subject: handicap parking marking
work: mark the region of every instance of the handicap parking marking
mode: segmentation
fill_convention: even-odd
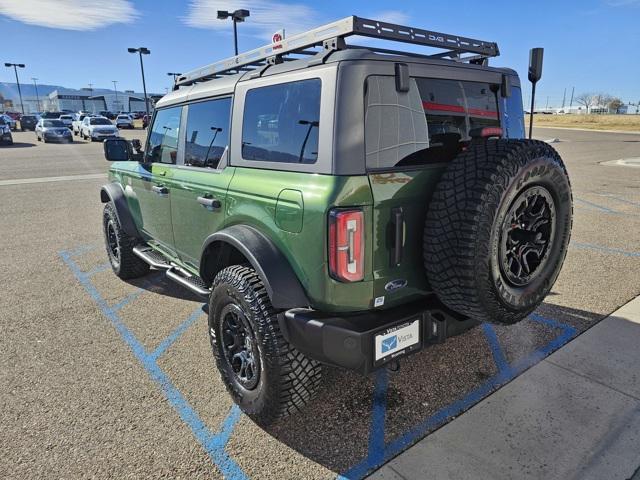
[[[578,249],[598,251],[603,253],[610,254],[621,255],[627,257],[631,257],[640,258],[640,252],[630,251],[594,244],[579,242],[571,242],[570,246]]]
[[[618,202],[638,207],[640,207],[640,202],[632,201],[614,194],[606,193],[596,193],[596,195],[612,199]]]
[[[368,457],[347,471],[337,476],[337,480],[359,480],[378,468],[433,430],[443,425],[451,418],[459,415],[511,380],[567,343],[577,335],[578,331],[572,326],[535,314],[528,316],[529,321],[536,322],[561,331],[560,335],[550,342],[525,357],[509,363],[492,325],[484,322],[481,327],[491,350],[497,369],[497,373],[461,398],[439,410],[405,433],[389,443],[385,443],[386,397],[388,384],[387,371],[383,369],[377,372],[373,406],[369,437]]]
[[[194,436],[226,479],[239,480],[247,479],[246,475],[239,466],[226,452],[226,447],[230,437],[241,415],[240,409],[234,405],[231,409],[218,432],[214,433],[210,430],[161,368],[157,365],[157,360],[181,335],[202,313],[201,308],[198,314],[194,313],[170,335],[166,338],[154,352],[148,353],[142,344],[123,322],[119,315],[119,308],[110,307],[92,283],[91,278],[94,269],[84,273],[74,261],[74,257],[93,250],[96,246],[85,246],[69,251],[58,252],[61,258],[116,330],[157,386],[185,424],[189,426]]]
[[[443,425],[453,417],[457,416],[571,340],[578,333],[575,328],[552,319],[533,314],[528,317],[528,321],[540,323],[554,330],[560,330],[560,335],[547,344],[522,358],[509,362],[492,324],[482,324],[481,328],[496,367],[496,373],[477,387],[469,391],[461,398],[443,407],[396,438],[386,442],[387,400],[389,388],[389,375],[387,369],[380,369],[374,375],[375,385],[371,410],[366,458],[342,473],[337,475],[337,479],[359,480],[435,429]],[[158,360],[203,314],[201,304],[151,352],[147,351],[135,335],[129,330],[120,317],[120,308],[134,301],[146,290],[142,287],[125,297],[113,306],[109,306],[92,282],[92,276],[108,268],[108,264],[100,264],[83,273],[73,258],[93,250],[97,246],[84,246],[72,250],[62,251],[59,255],[116,330],[182,420],[191,430],[194,437],[207,453],[213,463],[227,479],[248,479],[244,471],[226,450],[227,445],[242,414],[237,406],[232,406],[217,432],[210,430],[180,391],[158,365]],[[150,285],[157,279],[148,279],[144,282]]]

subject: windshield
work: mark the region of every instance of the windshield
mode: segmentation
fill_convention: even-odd
[[[93,125],[111,125],[111,123],[108,119],[102,118],[93,118],[90,120],[90,124]]]
[[[21,120],[35,120],[35,117],[33,116],[22,116]]]
[[[49,128],[54,127],[63,127],[65,126],[63,122],[59,120],[47,120],[43,122],[43,127]]]
[[[72,117],[68,115],[64,115],[60,117],[60,120],[71,120],[72,118]]]
[[[129,118],[129,117],[125,115],[122,115],[118,116],[118,119],[124,119],[128,120]]]

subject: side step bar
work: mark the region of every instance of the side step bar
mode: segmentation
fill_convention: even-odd
[[[179,267],[171,263],[161,254],[150,247],[145,245],[140,245],[133,248],[134,254],[154,268],[166,271],[166,276],[170,279],[191,291],[199,296],[207,299],[211,293],[209,289],[200,277],[193,275]]]
[[[172,280],[202,297],[208,298],[211,292],[206,286],[200,277],[194,275],[190,275],[176,267],[172,267],[166,271],[166,276]]]

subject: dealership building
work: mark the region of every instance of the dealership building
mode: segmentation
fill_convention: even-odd
[[[87,111],[93,113],[103,111],[110,111],[114,112],[125,111],[129,112],[134,111],[145,111],[144,94],[135,92],[129,90],[121,91],[91,89],[85,88],[80,90],[70,89],[61,89],[55,90],[49,94],[44,104],[46,110],[53,111]],[[148,94],[149,110],[153,109],[154,103],[163,95],[153,94]]]

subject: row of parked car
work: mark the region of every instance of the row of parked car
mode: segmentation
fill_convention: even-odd
[[[119,137],[119,129],[134,129],[133,115],[126,113],[117,114],[112,120],[103,115],[84,112],[73,113],[49,112],[35,115],[22,115],[19,120],[22,131],[31,130],[35,132],[37,141],[49,142],[53,141],[69,143],[73,142],[73,136],[78,136],[87,141],[101,141],[107,138]],[[0,144],[13,144],[11,130],[17,130],[15,118],[0,113]],[[142,116],[143,128],[147,128],[149,120],[146,114]]]

